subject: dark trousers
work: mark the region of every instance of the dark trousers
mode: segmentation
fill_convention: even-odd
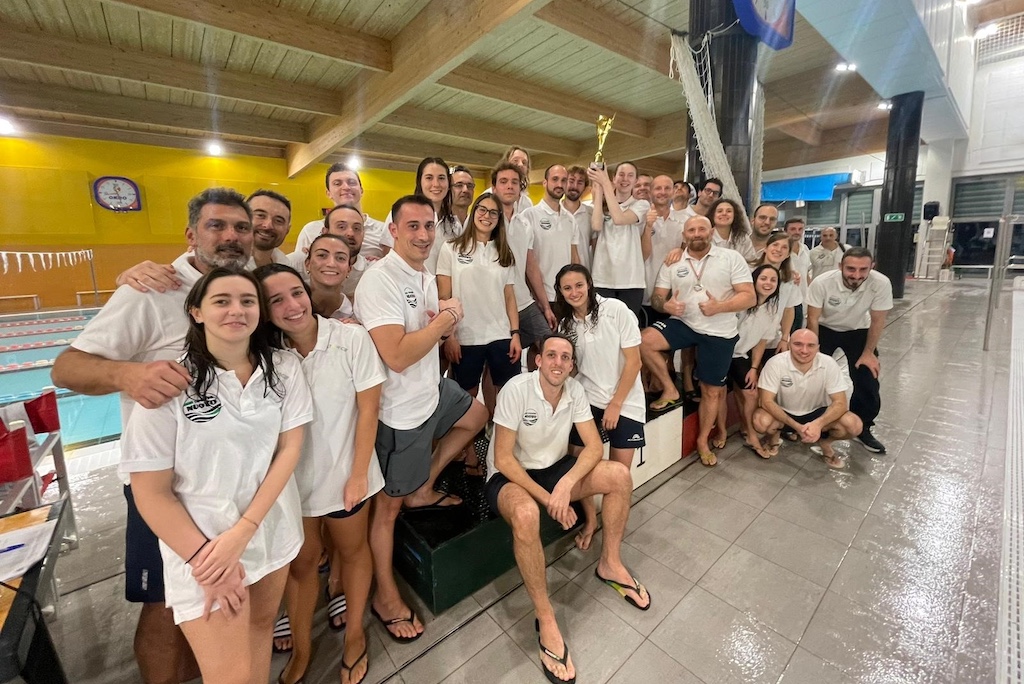
[[[836,331],[819,325],[820,352],[830,356],[838,349],[842,349],[846,356],[853,387],[853,392],[849,409],[862,420],[864,429],[867,430],[873,425],[881,406],[879,382],[867,367],[854,367],[863,352],[867,340],[868,330]],[[875,355],[879,356],[876,349]]]
[[[793,323],[790,333],[794,332],[804,327],[804,317],[803,304],[794,305],[794,316]]]
[[[639,319],[641,315],[644,290],[643,288],[622,289],[613,289],[609,288],[595,287],[594,289],[596,293],[606,298],[613,298],[618,299],[624,303]]]

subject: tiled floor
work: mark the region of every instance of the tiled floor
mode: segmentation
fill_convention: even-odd
[[[854,443],[846,470],[831,471],[803,447],[786,444],[779,458],[764,463],[732,439],[715,469],[690,464],[634,505],[623,553],[626,561],[653,593],[651,611],[636,611],[593,577],[597,551],[564,553],[548,569],[550,591],[582,683],[782,682],[796,684],[992,681],[994,671],[1008,357],[1007,309],[999,311],[993,352],[980,352],[986,299],[984,290],[974,284],[910,284],[881,341],[883,409],[876,432],[890,454],[874,457]],[[116,479],[109,468],[76,477],[82,548],[61,559],[58,569],[65,594],[53,632],[72,682],[136,682],[130,642],[136,612],[121,599],[122,503]],[[427,637],[407,646],[393,643],[374,625],[371,630],[369,683],[542,682],[530,605],[514,571],[436,618],[418,606],[428,620]],[[321,634],[312,682],[336,682],[341,641],[336,634]],[[275,675],[285,661],[275,658]]]

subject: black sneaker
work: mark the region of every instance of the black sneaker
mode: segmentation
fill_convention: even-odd
[[[866,429],[855,439],[859,442],[869,451],[880,454],[885,454],[886,452],[885,446],[872,435],[869,429]]]

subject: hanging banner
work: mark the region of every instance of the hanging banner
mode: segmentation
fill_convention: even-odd
[[[779,50],[789,47],[793,43],[795,12],[795,0],[733,0],[733,4],[741,25],[748,33],[757,37],[762,42],[772,49]]]

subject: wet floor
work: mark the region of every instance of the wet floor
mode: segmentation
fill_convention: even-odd
[[[653,608],[640,613],[593,577],[597,553],[550,549],[558,558],[548,569],[549,589],[581,682],[744,682],[827,683],[980,682],[994,679],[1009,338],[1008,309],[998,311],[992,352],[981,353],[987,292],[975,284],[908,283],[906,298],[897,304],[881,342],[883,407],[875,433],[889,451],[879,457],[852,443],[846,470],[832,472],[804,447],[785,443],[779,458],[764,463],[731,438],[715,469],[690,464],[634,504],[623,552],[626,563],[652,592]],[[63,594],[59,619],[50,626],[71,682],[138,682],[130,648],[137,611],[123,601],[123,498],[111,466],[74,476],[81,546],[58,562]],[[374,623],[369,630],[371,667],[367,682],[543,682],[529,602],[514,571],[437,617],[417,605],[428,624],[425,638],[408,646],[392,643]],[[310,683],[338,682],[341,637],[323,629],[322,619]],[[286,661],[274,656],[274,678]]]

